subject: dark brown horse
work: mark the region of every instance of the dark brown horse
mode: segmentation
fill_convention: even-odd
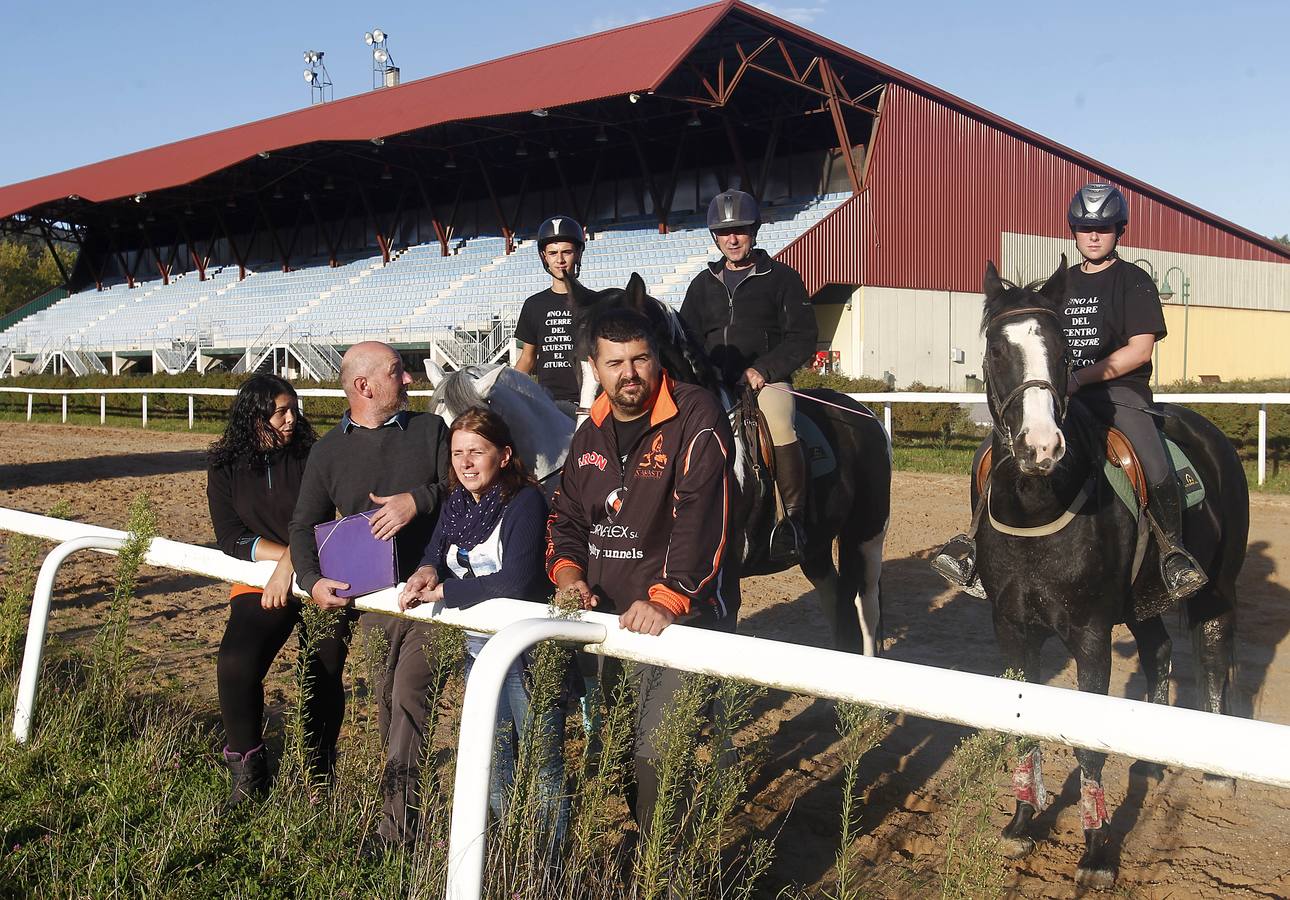
[[[993,607],[994,627],[1006,667],[1022,671],[1028,681],[1039,681],[1040,650],[1046,639],[1055,635],[1075,658],[1079,690],[1107,694],[1110,680],[1112,626],[1125,622],[1135,638],[1151,702],[1168,702],[1171,644],[1160,614],[1137,620],[1134,609],[1166,609],[1154,540],[1135,566],[1140,524],[1102,476],[1106,430],[1075,401],[1067,405],[1067,349],[1061,318],[1066,274],[1065,260],[1042,287],[1020,287],[1001,280],[991,262],[984,280],[985,374],[994,429],[992,474],[977,539],[979,576]],[[1185,513],[1184,542],[1209,577],[1209,585],[1185,601],[1185,615],[1196,649],[1199,696],[1210,713],[1227,713],[1234,649],[1236,578],[1244,558],[1248,528],[1248,490],[1244,471],[1231,443],[1214,424],[1186,408],[1162,405],[1165,434],[1184,449],[1205,487],[1205,500]],[[1079,885],[1105,889],[1115,881],[1115,866],[1101,777],[1107,754],[1077,747],[1085,847],[1076,875]],[[1035,847],[1027,828],[1045,801],[1037,748],[1020,759],[1014,778],[1016,813],[1003,832],[1005,853],[1018,858]]]
[[[814,424],[830,446],[837,465],[831,472],[812,479],[806,518],[807,543],[801,568],[832,613],[835,648],[875,655],[881,648],[880,578],[883,546],[890,513],[891,456],[883,426],[864,406],[837,392],[813,389],[805,394],[824,402],[799,401],[797,410]],[[674,310],[648,295],[641,276],[633,274],[626,288],[592,292],[572,280],[578,358],[586,359],[590,353],[585,339],[588,323],[603,310],[624,306],[641,312],[652,322],[663,365],[678,381],[703,385],[717,393],[728,410],[733,404],[698,342]],[[736,474],[742,492],[736,519],[743,523],[739,575],[764,574],[784,569],[768,561],[766,550],[776,515],[774,487],[764,466],[758,465],[742,439],[737,439]],[[585,366],[581,378],[589,379]],[[834,564],[835,543],[838,563]]]

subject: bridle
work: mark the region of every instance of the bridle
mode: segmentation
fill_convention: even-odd
[[[1063,390],[1059,390],[1049,379],[1030,379],[1022,382],[1012,389],[1001,402],[994,386],[994,379],[989,370],[988,355],[983,361],[983,373],[985,377],[987,398],[992,413],[993,429],[1004,441],[1010,455],[1014,455],[1012,433],[1005,420],[1007,410],[1026,390],[1037,387],[1047,391],[1052,397],[1058,413],[1058,423],[1063,422],[1066,417],[1069,399]],[[1059,328],[1062,324],[1059,315],[1051,309],[1041,307],[1026,307],[1001,312],[988,319],[986,332],[1000,321],[1025,315],[1044,315],[1052,318]],[[1068,349],[1063,355],[1063,363],[1069,380],[1072,362]]]

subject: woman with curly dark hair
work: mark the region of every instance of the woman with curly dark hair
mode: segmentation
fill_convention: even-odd
[[[309,452],[317,436],[300,411],[296,391],[285,379],[263,373],[249,378],[237,391],[223,435],[208,448],[208,503],[218,546],[224,553],[242,560],[272,560],[277,566],[264,589],[238,584],[231,589],[229,618],[217,657],[218,694],[227,743],[223,755],[232,773],[230,807],[268,792],[269,778],[262,731],[265,674],[298,622],[302,649],[308,644],[303,628],[300,602],[292,596],[293,567],[288,549],[290,523]],[[305,727],[314,775],[330,774],[343,708],[339,639],[331,635],[315,640],[310,660],[311,690],[305,709]]]

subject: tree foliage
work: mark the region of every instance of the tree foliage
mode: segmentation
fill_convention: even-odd
[[[21,240],[3,239],[0,243],[0,315],[5,314],[32,300],[49,289],[62,284],[63,278],[48,248]],[[65,267],[70,271],[75,259],[75,251],[60,247],[59,252]]]

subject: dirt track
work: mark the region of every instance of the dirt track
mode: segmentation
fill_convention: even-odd
[[[1114,830],[1124,835],[1119,889],[1136,898],[1284,897],[1290,895],[1290,792],[1241,783],[1233,797],[1204,788],[1198,773],[1170,769],[1160,784],[1130,776],[1130,760],[1112,756],[1105,777]],[[158,505],[161,535],[198,544],[210,541],[201,453],[210,436],[62,426],[9,425],[0,459],[0,505],[41,513],[66,497],[79,521],[120,527],[129,498],[147,489]],[[992,675],[1000,669],[987,603],[947,591],[925,565],[926,552],[967,523],[964,478],[898,473],[882,583],[890,657]],[[769,754],[742,824],[778,838],[772,885],[826,885],[836,848],[840,794],[835,724],[831,703],[774,693],[763,703],[757,728],[766,735]],[[898,873],[936,867],[945,848],[947,761],[966,730],[920,719],[897,719],[880,746],[865,757],[860,777],[868,792],[858,855],[870,865],[874,895],[906,895],[911,889]],[[1241,581],[1239,692],[1259,719],[1290,724],[1290,528],[1290,497],[1257,495],[1252,499],[1250,545]],[[214,713],[214,653],[223,628],[226,589],[200,578],[150,569],[142,583],[130,640],[145,652],[157,681],[181,683]],[[1018,897],[1074,896],[1072,873],[1083,845],[1078,814],[1078,775],[1069,749],[1046,746],[1045,776],[1056,803],[1038,822],[1047,835],[1033,855],[1020,863],[999,862]],[[828,645],[826,620],[806,580],[796,573],[748,580],[740,632],[786,641]],[[53,638],[75,642],[98,627],[109,569],[105,560],[84,555],[63,569],[51,624]],[[1116,635],[1112,693],[1141,698],[1145,689],[1126,629]],[[1175,702],[1192,705],[1193,662],[1189,643],[1175,626]],[[1049,683],[1074,687],[1074,668],[1054,643],[1044,654]],[[1001,827],[1011,810],[1001,783],[995,821]],[[281,702],[288,661],[278,661],[274,701]]]

